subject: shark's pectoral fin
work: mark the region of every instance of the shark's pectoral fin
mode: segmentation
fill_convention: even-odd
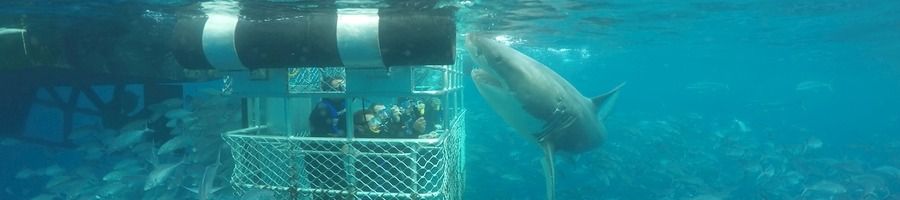
[[[546,192],[548,200],[555,200],[555,178],[554,155],[554,145],[550,142],[542,142],[541,144],[544,151],[544,159],[542,160],[542,164],[544,169],[544,173],[546,184]]]
[[[546,122],[541,131],[535,134],[535,136],[539,142],[552,142],[551,138],[557,133],[574,124],[577,119],[578,118],[574,116],[569,114],[555,114],[550,120]]]
[[[597,115],[598,119],[605,119],[611,110],[618,96],[618,92],[621,87],[626,84],[623,82],[608,92],[604,94],[595,97],[591,99],[594,105]]]

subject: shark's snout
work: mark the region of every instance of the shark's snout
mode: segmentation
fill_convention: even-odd
[[[511,50],[508,46],[503,45],[489,37],[480,36],[475,34],[471,34],[466,36],[465,46],[471,57],[479,67],[490,71],[494,71],[499,61],[507,59],[506,53]]]
[[[485,56],[486,53],[491,52],[497,48],[500,48],[500,46],[506,46],[501,44],[492,38],[477,34],[471,34],[466,36],[466,40],[465,44],[467,49],[472,54],[476,56]]]
[[[466,48],[472,56],[477,57],[483,56],[483,52],[481,49],[481,43],[483,42],[478,41],[480,37],[475,35],[467,35],[465,43]]]

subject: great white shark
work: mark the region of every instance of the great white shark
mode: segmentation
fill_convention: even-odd
[[[471,71],[471,76],[480,94],[501,118],[519,133],[539,144],[545,153],[543,163],[545,175],[548,199],[554,199],[555,182],[554,153],[559,152],[574,154],[585,152],[597,148],[605,139],[606,129],[603,122],[610,111],[618,95],[618,90],[624,83],[617,86],[607,93],[591,98],[584,96],[566,80],[545,65],[518,51],[491,38],[476,34],[468,34],[466,38],[465,47],[478,66]]]

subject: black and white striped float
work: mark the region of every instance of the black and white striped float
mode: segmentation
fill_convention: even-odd
[[[314,10],[292,13],[256,11],[245,10],[240,12],[207,12],[206,16],[180,19],[175,29],[176,44],[174,54],[179,64],[186,68],[193,69],[242,70],[268,68],[306,67],[310,66],[319,67],[341,66],[350,67],[380,67],[418,65],[446,65],[454,62],[456,28],[453,11],[449,9],[427,10],[333,9],[329,10]]]

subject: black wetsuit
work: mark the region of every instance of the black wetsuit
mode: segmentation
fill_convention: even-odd
[[[343,99],[335,99],[323,98],[316,106],[310,114],[309,120],[311,131],[311,136],[316,137],[332,137],[341,136],[344,134],[344,130],[346,126],[346,120],[344,112],[341,112],[345,107]]]

